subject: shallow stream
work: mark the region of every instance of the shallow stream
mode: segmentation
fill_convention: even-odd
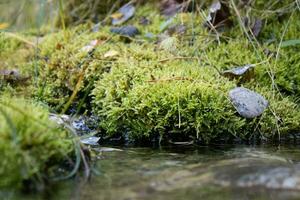
[[[300,199],[300,147],[295,145],[290,147],[282,146],[223,146],[201,147],[188,147],[180,146],[167,148],[167,147],[157,149],[145,148],[102,148],[96,149],[97,155],[99,159],[96,163],[96,168],[99,174],[94,176],[87,182],[76,178],[59,184],[50,191],[33,195],[27,195],[13,196],[13,198],[27,199],[89,199],[110,200],[151,199],[159,200],[190,199],[283,199]]]

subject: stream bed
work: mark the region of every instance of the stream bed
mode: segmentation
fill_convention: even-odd
[[[300,149],[298,145],[280,146],[246,146],[241,145],[237,146],[187,147],[182,146],[155,148],[96,148],[95,151],[99,159],[96,163],[95,168],[99,175],[93,175],[89,181],[85,181],[77,178],[63,182],[55,186],[49,191],[41,193],[27,195],[25,194],[12,195],[11,199],[60,199],[119,200],[142,199],[170,200],[179,199],[289,199],[300,199]]]

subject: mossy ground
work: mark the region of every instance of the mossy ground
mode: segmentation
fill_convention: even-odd
[[[55,123],[49,120],[49,114],[46,109],[36,104],[22,98],[3,96],[0,99],[0,153],[1,157],[0,174],[0,187],[11,188],[29,187],[29,183],[33,184],[34,188],[42,186],[48,178],[56,175],[58,167],[62,162],[66,161],[68,157],[72,155],[74,148],[72,141],[69,137],[67,132],[58,127]],[[23,183],[27,180],[27,184]]]
[[[119,35],[112,35],[109,31],[110,26],[102,26],[98,32],[92,32],[89,26],[82,26],[46,36],[41,45],[41,58],[39,68],[38,89],[35,94],[43,101],[61,111],[75,92],[75,98],[70,100],[76,105],[93,112],[100,117],[100,127],[108,134],[118,134],[126,132],[133,138],[151,138],[155,137],[168,138],[200,138],[207,142],[213,139],[230,136],[245,138],[251,137],[257,133],[261,136],[269,138],[293,131],[299,130],[299,106],[296,101],[299,96],[299,69],[298,65],[300,57],[297,53],[298,45],[285,48],[277,48],[281,40],[285,41],[299,38],[299,13],[296,11],[284,17],[283,23],[278,23],[272,14],[264,16],[265,26],[257,39],[245,34],[246,27],[241,27],[239,20],[235,17],[234,27],[222,33],[217,34],[203,27],[204,19],[201,14],[193,13],[184,13],[176,15],[167,27],[180,24],[186,25],[186,32],[182,34],[175,34],[168,36],[159,44],[155,44],[157,35],[165,31],[165,19],[154,11],[153,7],[148,5],[139,8],[134,18],[126,23],[136,25],[142,34],[135,38],[124,40]],[[270,108],[259,118],[251,120],[244,119],[238,115],[228,99],[228,92],[239,84],[260,93],[270,101]],[[242,83],[237,80],[229,80],[221,76],[219,72],[233,67],[263,62],[255,67],[255,77],[249,82]],[[89,44],[93,39],[101,42],[96,46],[92,56],[86,51],[82,51],[83,47]],[[139,24],[139,18],[146,15],[152,23],[146,26]],[[117,51],[118,55],[114,57],[105,57],[105,53],[111,50]],[[275,52],[272,58],[266,51]],[[260,12],[254,10],[256,17]],[[150,32],[154,37],[146,36]]]
[[[255,1],[254,5],[241,6],[230,3],[231,19],[234,25],[218,32],[203,26],[206,18],[207,9],[186,13],[179,13],[169,20],[160,15],[154,4],[140,4],[133,18],[126,22],[127,25],[135,25],[141,33],[132,39],[110,33],[110,25],[104,24],[99,27],[99,31],[94,31],[91,21],[81,18],[87,23],[46,34],[47,27],[36,30],[28,30],[22,34],[15,35],[0,32],[0,70],[17,70],[22,75],[30,78],[25,82],[10,83],[1,75],[0,90],[0,154],[2,161],[0,168],[0,187],[19,186],[27,180],[42,184],[46,177],[52,176],[57,168],[75,149],[66,131],[59,128],[48,119],[49,112],[31,100],[24,100],[30,97],[36,102],[42,102],[57,112],[83,113],[96,115],[101,133],[106,136],[121,136],[137,141],[147,141],[148,145],[154,141],[167,142],[196,140],[208,143],[218,140],[239,138],[244,139],[251,139],[255,138],[273,140],[300,131],[300,110],[299,106],[300,90],[300,64],[299,45],[281,47],[279,43],[300,38],[299,10],[292,8],[296,1],[278,1],[268,4],[263,1]],[[269,107],[261,116],[253,119],[245,119],[238,114],[228,98],[229,91],[239,85],[261,93],[269,102]],[[257,64],[254,75],[251,80],[230,80],[222,75],[222,71],[249,64]],[[262,19],[264,25],[260,34],[256,38],[251,35],[250,27],[243,24],[244,16],[253,24],[257,18]],[[184,25],[186,32],[176,32],[176,25]],[[142,17],[149,19],[151,24],[144,25],[139,22]],[[98,41],[89,50],[92,41]],[[8,97],[3,93],[14,93]],[[112,56],[106,53],[114,51]],[[36,42],[31,42],[34,35]],[[65,24],[73,22],[73,18]]]
[[[196,12],[178,14],[166,23],[166,19],[160,15],[154,5],[145,5],[138,7],[135,16],[126,24],[134,24],[141,32],[136,38],[126,38],[110,33],[110,25],[102,25],[96,33],[89,23],[50,34],[43,37],[37,55],[34,60],[35,73],[33,84],[37,87],[33,91],[33,96],[59,112],[65,111],[69,108],[75,108],[79,112],[95,113],[100,119],[99,125],[106,134],[113,135],[127,132],[134,139],[159,137],[163,139],[172,138],[197,138],[208,142],[216,138],[233,137],[249,138],[257,133],[261,136],[270,138],[277,135],[299,130],[299,85],[300,75],[298,66],[300,58],[298,54],[299,46],[291,46],[279,49],[280,42],[299,38],[299,11],[291,9],[292,1],[283,5],[279,3],[272,4],[273,12],[262,12],[264,5],[258,0],[254,5],[241,8],[236,5],[230,4],[233,26],[218,33],[203,26],[207,10]],[[228,99],[229,90],[240,85],[259,92],[269,100],[270,106],[259,119],[247,120],[239,116]],[[220,75],[221,71],[238,66],[261,63],[255,67],[255,77],[247,83],[236,80],[230,80]],[[251,28],[242,24],[242,17],[262,18],[264,25],[261,32],[255,39],[249,32]],[[187,32],[167,34],[168,30],[172,25],[184,25]],[[86,51],[85,47],[93,40],[99,41],[92,51]],[[141,17],[147,17],[151,22],[148,26],[139,23]],[[119,54],[112,57],[104,55],[112,50]],[[282,15],[277,18],[279,10]],[[27,66],[33,66],[31,61]]]
[[[221,76],[215,68],[189,58],[183,59],[172,59],[173,55],[165,55],[165,50],[157,50],[151,59],[135,59],[137,52],[144,51],[144,57],[155,51],[144,46],[138,48],[134,43],[128,48],[130,57],[124,56],[118,58],[119,64],[113,67],[109,73],[105,73],[102,78],[96,82],[92,95],[94,96],[93,105],[96,114],[101,117],[100,126],[109,134],[121,133],[125,130],[133,138],[161,137],[161,139],[179,138],[187,140],[188,138],[201,139],[207,142],[217,139],[233,136],[245,139],[255,135],[255,131],[268,138],[278,134],[282,134],[299,129],[299,106],[286,97],[281,98],[278,91],[272,89],[271,85],[263,84],[254,80],[243,85],[260,93],[270,101],[269,110],[264,113],[260,119],[246,120],[238,115],[228,99],[228,91],[238,85],[238,81],[231,81]],[[236,54],[241,57],[240,63],[244,64],[246,55]],[[220,59],[223,50],[218,53]],[[167,56],[170,60],[164,61]],[[229,51],[231,46],[227,45]]]

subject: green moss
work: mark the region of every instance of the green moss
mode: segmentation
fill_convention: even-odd
[[[26,45],[19,40],[3,32],[0,32],[0,69],[7,69],[18,68],[18,65],[26,62],[28,58],[32,55],[32,52],[30,48],[26,47]]]
[[[0,78],[0,93],[4,90],[12,89],[16,92],[26,94],[25,96],[30,96],[31,94],[30,90],[24,90],[26,86],[30,85],[33,69],[29,63],[34,53],[34,49],[30,46],[26,46],[26,44],[21,41],[22,35],[16,35],[12,34],[12,35],[2,32],[0,32],[0,69],[1,73]],[[16,81],[8,81],[7,78],[8,76],[2,75],[6,72],[10,70],[17,71],[18,77],[13,75],[12,74],[11,79],[15,79]],[[25,81],[18,81],[19,80],[27,80]]]
[[[70,99],[75,90],[75,99],[71,102],[77,103],[81,101],[87,102],[80,105],[84,108],[88,108],[89,100],[83,100],[94,87],[94,82],[102,77],[102,73],[110,69],[116,63],[115,58],[105,58],[104,54],[110,50],[114,50],[119,52],[119,54],[126,54],[128,59],[131,45],[124,43],[123,38],[117,35],[109,33],[110,26],[102,26],[99,32],[91,32],[91,28],[87,25],[84,25],[49,35],[44,37],[39,47],[40,51],[40,59],[37,61],[38,65],[37,88],[35,94],[39,99],[53,107],[60,112],[64,106]],[[135,16],[132,20],[128,21],[128,24],[133,24],[137,26],[141,33],[137,40],[133,40],[132,43],[146,42],[149,38],[144,38],[145,34],[150,33],[154,34],[154,40],[156,35],[162,32],[161,26],[166,20],[156,12],[155,13],[153,4],[143,7],[139,7]],[[100,44],[96,46],[92,56],[82,49],[94,40],[98,40]],[[172,24],[177,24],[192,18],[192,14],[182,15],[176,16]],[[147,26],[139,25],[139,16],[147,16],[151,20],[151,24]],[[141,51],[135,58],[140,59],[152,59],[154,53],[146,58],[142,48],[138,49]],[[77,92],[75,89],[79,82],[79,87]],[[124,58],[122,62],[128,62]],[[83,79],[79,79],[83,73]],[[154,44],[151,48],[156,48]],[[192,33],[189,30],[188,34]],[[106,43],[104,41],[109,39]]]
[[[229,135],[246,138],[257,128],[261,136],[272,137],[276,132],[286,133],[290,130],[299,129],[299,109],[297,105],[287,99],[281,100],[278,95],[272,96],[272,91],[263,87],[259,87],[255,84],[249,86],[259,92],[260,92],[270,100],[271,104],[270,109],[273,111],[268,111],[262,116],[260,120],[246,120],[239,116],[229,101],[227,96],[230,89],[234,88],[236,84],[220,76],[214,68],[202,66],[198,62],[192,61],[170,61],[165,63],[159,62],[164,56],[162,52],[158,52],[148,61],[136,59],[127,59],[127,64],[122,64],[116,65],[112,68],[110,73],[104,74],[103,78],[96,83],[96,87],[93,92],[95,113],[101,118],[100,126],[110,134],[117,134],[126,130],[132,138],[152,138],[159,133],[164,138],[176,138],[180,137],[187,138],[191,137],[200,138],[208,142],[213,139],[225,137]],[[144,46],[144,54],[150,54],[155,52],[154,51]],[[284,122],[279,124],[277,117]],[[288,113],[283,112],[285,109]]]
[[[298,47],[291,47],[281,50],[278,57],[270,57],[265,52],[266,48],[272,52],[277,50],[285,25],[263,16],[267,21],[259,37],[255,39],[247,37],[241,29],[236,18],[234,26],[230,30],[218,35],[202,26],[204,18],[196,13],[189,13],[179,14],[173,18],[171,25],[185,24],[187,30],[185,34],[175,34],[158,44],[143,36],[147,33],[159,34],[165,31],[165,19],[157,14],[153,15],[153,6],[148,5],[137,10],[136,16],[126,23],[136,25],[142,34],[134,39],[125,41],[120,37],[109,32],[109,26],[102,26],[97,33],[91,32],[88,25],[78,27],[56,33],[45,37],[40,47],[39,74],[37,80],[38,88],[35,93],[37,97],[59,111],[71,98],[71,94],[75,95],[73,102],[80,104],[90,111],[91,100],[94,111],[101,119],[100,126],[109,134],[114,134],[126,131],[134,138],[153,137],[158,134],[164,137],[178,136],[200,138],[207,141],[229,135],[248,138],[255,132],[267,137],[299,129],[299,108],[294,101],[299,95],[299,57],[297,53]],[[247,64],[258,64],[255,68],[255,77],[249,82],[243,83],[245,87],[259,92],[270,101],[270,108],[264,113],[260,119],[246,120],[240,117],[228,100],[228,91],[242,83],[238,81],[231,81],[221,76],[219,72]],[[283,40],[299,38],[298,14],[294,14],[291,18]],[[102,44],[96,46],[92,55],[81,49],[96,39]],[[147,16],[152,23],[146,26],[139,25],[139,16]],[[118,55],[112,58],[103,56],[110,50],[118,51]],[[282,5],[275,5],[276,9]],[[291,98],[286,96],[292,94]]]
[[[242,35],[238,36],[232,33],[233,37],[224,41],[219,45],[215,44],[210,46],[203,54],[207,56],[205,61],[209,64],[219,69],[220,71],[243,65],[260,63],[268,60],[268,62],[257,66],[255,70],[256,74],[255,83],[264,86],[271,86],[278,89],[281,92],[288,95],[294,95],[296,98],[300,96],[299,88],[300,82],[300,67],[299,69],[300,57],[298,53],[297,53],[300,49],[299,45],[283,47],[279,48],[281,40],[284,41],[292,40],[300,38],[300,29],[299,14],[292,14],[289,20],[285,20],[284,23],[274,22],[265,26],[260,37],[258,38],[261,43],[253,40],[251,42]]]
[[[53,175],[54,170],[60,165],[73,150],[72,141],[68,137],[67,132],[60,129],[52,122],[48,118],[49,113],[41,107],[26,100],[2,96],[0,99],[0,152],[1,159],[0,172],[0,187],[21,187],[23,182],[29,180],[38,185],[42,184],[49,175]]]
[[[110,49],[106,47],[97,49],[92,56],[86,51],[82,49],[94,40],[99,40],[100,44],[109,38],[108,34],[104,32],[100,33],[89,33],[89,30],[87,26],[83,26],[75,29],[59,32],[45,37],[40,47],[41,51],[41,58],[38,62],[38,70],[39,72],[37,82],[38,87],[35,93],[39,99],[58,109],[56,110],[61,110],[63,105],[67,102],[77,86],[78,86],[78,94],[74,97],[84,96],[90,85],[92,85],[94,79],[96,79],[101,75],[101,71],[106,68],[100,60],[105,52]],[[84,76],[81,81],[80,76]],[[73,101],[77,101],[76,97]]]
[[[0,47],[0,55],[2,56],[6,54],[8,54],[13,52],[22,44],[19,41],[11,39],[8,37],[7,37],[5,33],[1,32],[0,33],[0,42],[1,40]]]

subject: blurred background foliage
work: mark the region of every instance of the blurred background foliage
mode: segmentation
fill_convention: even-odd
[[[75,25],[83,23],[92,22],[96,23],[104,19],[108,12],[112,12],[128,1],[124,0],[114,1],[116,0],[109,0],[105,1],[101,0],[70,0],[66,1],[62,0],[0,0],[0,23],[3,26],[8,26],[8,30],[14,31],[18,31],[33,28],[40,28],[45,25],[52,28],[63,25],[60,23],[62,22],[61,18],[63,18],[65,25]]]
[[[2,27],[8,26],[7,30],[14,31],[26,30],[30,28],[39,28],[44,27],[51,28],[88,23],[94,23],[105,22],[106,19],[109,19],[109,15],[116,11],[116,10],[129,1],[130,0],[0,0],[0,31]],[[282,1],[276,0],[267,1],[261,0],[225,0],[221,1],[227,3],[234,2],[238,6],[248,6],[251,4],[252,9],[247,9],[248,12],[254,12],[263,19],[266,15],[274,14],[277,15],[282,15],[289,13],[295,9],[295,1],[299,5],[298,0],[286,0]],[[139,4],[150,3],[157,4],[157,9],[163,9],[164,6],[169,6],[176,3],[181,3],[183,2],[189,5],[188,9],[193,10],[201,8],[207,9],[214,0],[132,0],[129,2],[134,2],[138,6]]]
[[[55,0],[0,0],[0,23],[5,23],[8,25],[8,29],[14,31],[24,30],[32,28],[38,28],[45,24],[49,24],[54,23],[53,17],[57,16],[58,8],[58,2]]]

